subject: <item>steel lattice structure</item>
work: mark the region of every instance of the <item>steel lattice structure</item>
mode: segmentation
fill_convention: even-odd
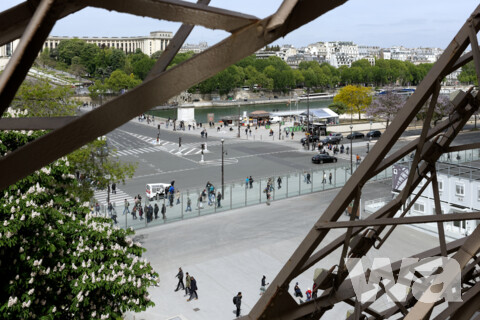
[[[441,255],[454,257],[462,268],[462,303],[450,303],[435,319],[469,319],[480,307],[480,287],[476,269],[479,263],[480,227],[467,237],[446,244],[442,222],[458,220],[480,219],[480,212],[442,215],[435,165],[442,153],[480,147],[479,143],[450,147],[451,143],[461,129],[479,107],[479,93],[472,90],[459,93],[453,102],[455,107],[448,119],[433,125],[432,115],[439,94],[441,79],[473,59],[478,77],[480,81],[480,52],[476,36],[480,27],[480,5],[472,14],[389,127],[335,199],[322,215],[245,319],[318,319],[336,304],[345,302],[354,306],[355,312],[348,319],[360,319],[369,315],[373,318],[385,319],[395,315],[409,319],[429,319],[437,303],[417,302],[410,293],[405,302],[386,310],[374,310],[368,303],[357,302],[344,261],[345,257],[360,257],[382,245],[398,224],[438,222],[439,247],[417,254],[418,258]],[[285,0],[274,14],[264,19],[209,6],[209,0],[198,0],[197,4],[176,0],[29,0],[0,14],[0,45],[21,37],[19,45],[0,78],[0,112],[4,112],[9,105],[56,21],[70,14],[89,6],[184,23],[143,83],[133,90],[78,118],[44,119],[3,119],[0,124],[5,129],[46,128],[55,130],[0,159],[0,190],[47,164],[127,122],[131,119],[215,74],[259,49],[340,5],[348,0]],[[368,180],[413,151],[415,155],[406,185],[399,195],[364,221],[336,222],[352,200],[354,213],[358,210],[363,187]],[[298,305],[288,292],[290,281],[329,255],[338,248],[343,248],[336,271],[324,271],[315,281],[323,292],[313,301]],[[228,31],[232,34],[216,45],[173,68],[165,70],[195,25]],[[389,155],[392,147],[429,98],[430,102],[420,137]],[[403,217],[429,183],[433,187],[436,215],[416,217]],[[346,233],[329,243],[322,243],[331,228],[346,228]],[[423,178],[428,181],[410,203],[405,202]],[[393,265],[393,271],[398,273],[400,266],[399,261]],[[468,46],[473,50],[464,54]],[[384,288],[378,295],[386,293]]]

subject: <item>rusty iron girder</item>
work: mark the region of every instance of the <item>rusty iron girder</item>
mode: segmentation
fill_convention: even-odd
[[[409,319],[430,318],[433,308],[441,303],[429,304],[416,303],[412,308],[413,299],[384,311],[375,310],[368,304],[362,304],[355,300],[355,291],[343,265],[343,259],[349,252],[361,256],[374,248],[378,249],[388,238],[398,224],[438,222],[440,246],[416,255],[418,258],[451,254],[464,268],[462,275],[466,281],[472,280],[472,273],[478,265],[476,254],[480,248],[480,228],[469,237],[446,244],[442,221],[479,219],[479,212],[450,215],[444,215],[437,209],[436,215],[419,217],[403,217],[431,181],[438,209],[439,194],[435,168],[435,163],[444,152],[459,151],[479,144],[472,144],[453,147],[449,145],[467,121],[479,108],[480,95],[470,90],[458,94],[454,101],[455,107],[448,119],[432,126],[431,121],[434,106],[440,91],[440,82],[448,74],[472,60],[480,79],[480,53],[477,36],[480,25],[480,5],[475,10],[453,40],[359,167],[310,231],[245,319],[319,319],[337,303],[345,302],[354,306],[355,312],[351,319],[368,314],[378,317],[387,317],[402,312]],[[5,111],[56,21],[88,6],[179,22],[183,24],[144,81],[140,86],[86,114],[72,119],[0,119],[0,128],[55,129],[49,133],[0,159],[0,190],[5,188],[38,169],[118,127],[131,119],[215,74],[270,43],[348,1],[284,0],[276,12],[264,19],[236,12],[208,6],[210,0],[200,0],[196,3],[177,0],[31,0],[0,13],[0,46],[21,36],[20,44],[0,78],[0,111]],[[406,188],[382,208],[363,221],[336,222],[354,198],[354,212],[358,206],[363,187],[372,177],[415,150],[416,152]],[[290,281],[344,245],[335,281],[316,300],[298,305],[288,292]],[[168,70],[167,67],[195,25],[228,31],[231,35],[211,48]],[[431,101],[420,137],[389,155],[392,147],[430,97]],[[465,288],[466,304],[449,308],[446,312],[470,314],[478,302],[478,287]],[[330,228],[348,228],[346,233],[327,244],[322,243]],[[350,238],[364,236],[371,232],[377,238],[349,250]],[[413,202],[405,203],[423,178],[428,181],[414,197]],[[398,261],[391,266],[397,273],[402,262]],[[383,235],[386,225],[393,226]],[[463,54],[470,45],[472,52]],[[403,205],[403,213],[395,216]],[[389,294],[384,290],[377,295]]]

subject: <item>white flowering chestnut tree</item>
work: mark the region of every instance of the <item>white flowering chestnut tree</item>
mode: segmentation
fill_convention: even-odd
[[[75,193],[78,184],[71,173],[71,169],[67,159],[62,158],[1,191],[0,198],[0,319],[110,319],[128,310],[141,311],[155,304],[149,299],[148,288],[156,283],[156,275],[149,263],[140,258],[145,249],[131,239],[133,231],[112,227],[111,220],[96,216],[89,212],[88,204],[79,200]],[[40,136],[43,132],[3,131],[0,135],[0,156]]]

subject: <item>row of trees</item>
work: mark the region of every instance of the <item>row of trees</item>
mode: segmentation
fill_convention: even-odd
[[[399,84],[417,86],[431,68],[433,64],[424,64],[416,65],[407,61],[377,59],[373,67],[368,60],[361,60],[353,62],[351,67],[343,66],[336,68],[327,63],[320,64],[316,61],[300,62],[298,69],[293,69],[278,57],[270,57],[266,59],[258,59],[252,55],[231,66],[208,79],[191,88],[190,92],[227,94],[237,87],[248,86],[253,89],[259,87],[269,90],[286,92],[294,88],[301,87],[311,88],[315,91],[322,91],[328,88],[351,84],[376,87]],[[108,91],[117,92],[137,86],[147,75],[162,52],[158,51],[149,56],[143,53],[138,48],[135,53],[125,54],[122,50],[89,44],[80,39],[62,40],[57,48],[44,50],[37,61],[41,64],[68,71],[76,75],[90,77],[97,81],[91,91],[94,97]],[[470,63],[462,68],[459,80],[466,83],[476,83],[474,64]],[[193,56],[193,52],[177,54],[169,68]],[[272,50],[280,48],[272,47]]]
[[[387,128],[397,113],[402,109],[406,102],[406,97],[395,93],[391,90],[387,89],[384,93],[374,96],[372,90],[367,87],[348,85],[339,90],[339,92],[334,98],[334,103],[329,107],[339,114],[347,113],[358,114],[358,118],[361,119],[361,114],[365,113],[367,117],[381,119],[386,121]],[[432,119],[435,123],[452,112],[454,106],[447,95],[440,95],[437,100],[434,110],[433,118]],[[430,99],[416,116],[418,120],[425,120],[426,113],[430,104]]]

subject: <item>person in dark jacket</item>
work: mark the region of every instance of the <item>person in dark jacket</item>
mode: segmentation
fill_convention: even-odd
[[[183,291],[185,287],[183,281],[183,272],[181,268],[179,268],[179,271],[176,276],[179,280],[177,286],[177,287],[175,291],[178,291],[180,288],[180,284]]]
[[[158,214],[159,210],[158,204],[155,203],[154,208],[154,218],[156,219],[158,218]]]
[[[166,214],[165,216],[166,212],[166,208],[165,204],[162,204],[161,213],[162,213],[162,217],[165,221],[166,218]]]
[[[189,301],[193,298],[194,294],[195,296],[195,300],[199,299],[198,298],[197,292],[196,292],[198,289],[197,285],[196,280],[193,276],[190,276],[190,295],[189,299],[186,300]]]
[[[235,298],[236,312],[236,316],[239,317],[240,315],[241,305],[242,293],[240,292],[239,291],[236,297],[235,296],[236,300]]]

